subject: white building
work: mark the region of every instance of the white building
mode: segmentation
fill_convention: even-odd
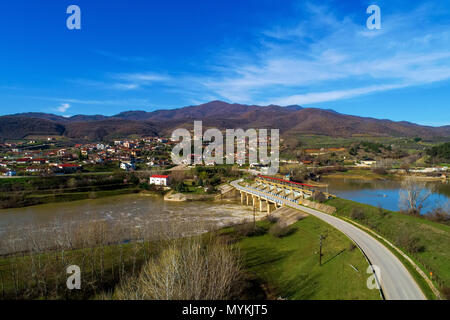
[[[167,175],[152,175],[150,178],[150,184],[159,185],[167,186],[169,181],[169,176]]]
[[[120,168],[127,171],[135,170],[136,168],[134,162],[130,161],[122,161],[120,164]]]
[[[373,166],[377,164],[377,161],[371,161],[365,160],[367,161],[360,161],[360,163],[357,163],[356,166],[359,167],[369,167]]]

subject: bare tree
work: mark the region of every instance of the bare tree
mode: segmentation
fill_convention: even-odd
[[[203,300],[230,299],[238,295],[241,265],[238,252],[232,247],[216,238],[208,238],[194,237],[176,239],[166,242],[159,250],[159,254],[145,264],[138,277],[130,277],[124,280],[112,298],[124,300],[169,300],[173,299],[182,300]]]
[[[425,183],[417,181],[413,178],[405,178],[402,183],[402,189],[400,192],[399,206],[401,210],[406,212],[410,214],[419,215],[431,193],[430,189],[427,189]]]

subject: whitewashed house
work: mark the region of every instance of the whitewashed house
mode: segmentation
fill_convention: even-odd
[[[154,185],[158,185],[167,186],[169,182],[169,176],[167,175],[153,175],[150,177],[150,181],[149,183]]]

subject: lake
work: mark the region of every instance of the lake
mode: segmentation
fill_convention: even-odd
[[[391,180],[369,180],[333,178],[324,178],[320,181],[329,185],[328,189],[329,193],[334,194],[339,197],[374,206],[380,206],[385,209],[395,211],[400,211],[400,195],[402,188],[401,181]],[[436,208],[441,207],[448,211],[450,208],[450,183],[446,182],[432,181],[434,182],[426,182],[422,192],[431,192],[430,197],[426,201],[423,209],[423,213],[428,212]]]

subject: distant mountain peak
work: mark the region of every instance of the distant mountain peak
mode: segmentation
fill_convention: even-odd
[[[297,111],[305,109],[301,106],[297,105],[291,105],[283,107],[289,110],[292,110]]]
[[[111,117],[100,115],[77,115],[66,118],[58,115],[42,113],[24,113],[0,117],[0,138],[22,138],[30,134],[51,134],[60,133],[71,138],[78,138],[101,139],[114,136],[135,134],[140,135],[156,134],[167,135],[176,128],[192,125],[194,120],[202,120],[206,126],[220,128],[279,128],[283,134],[313,134],[331,136],[351,136],[355,135],[419,137],[450,137],[450,126],[435,127],[423,126],[403,121],[399,122],[342,114],[330,109],[307,108],[297,105],[280,106],[271,104],[267,106],[250,105],[224,102],[219,100],[214,100],[207,103],[179,108],[153,111],[134,110],[122,112]]]

